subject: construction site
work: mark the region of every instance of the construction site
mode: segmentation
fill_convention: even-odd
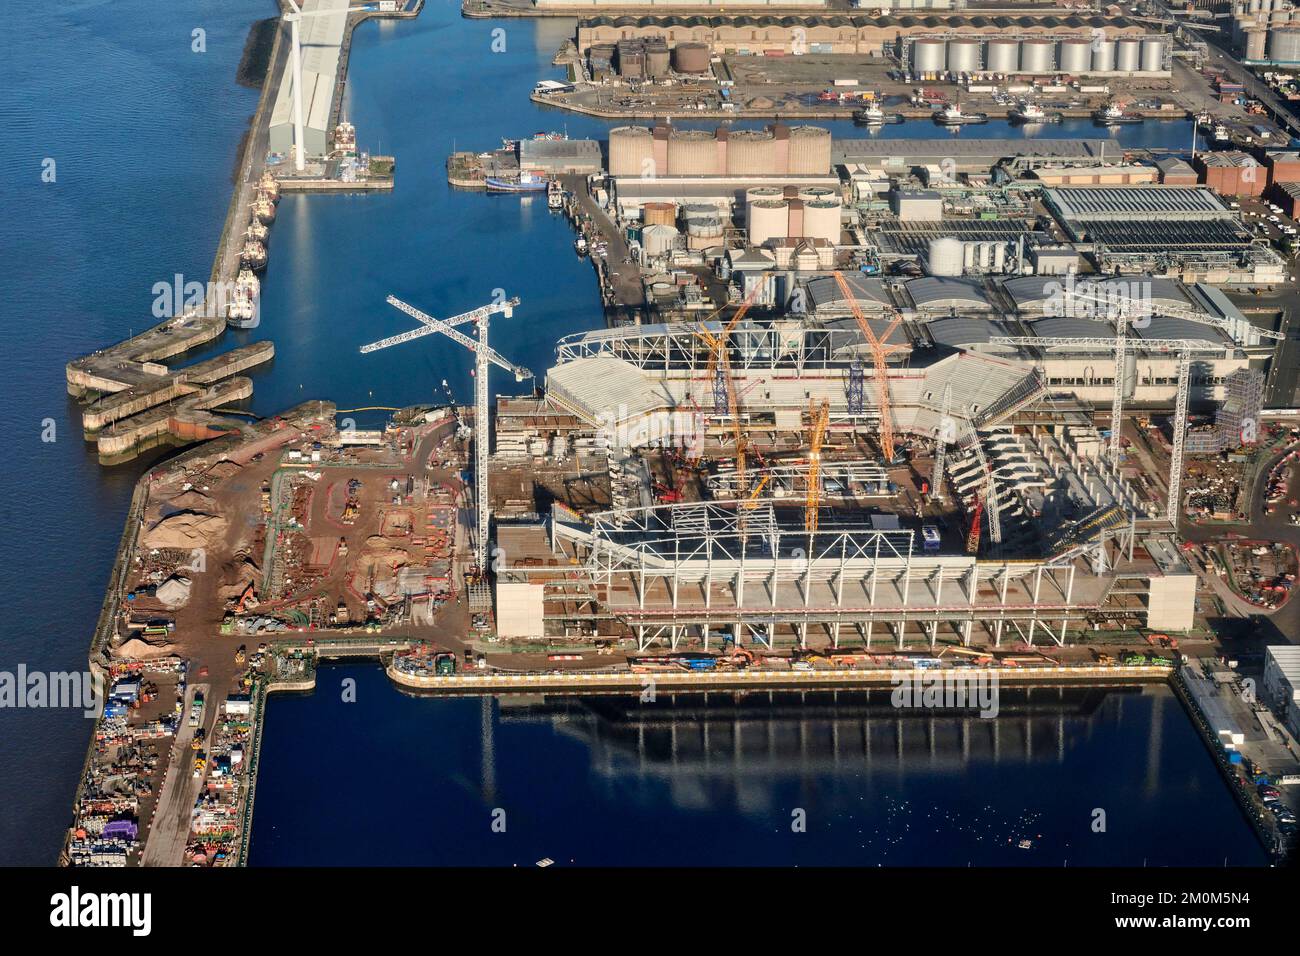
[[[1182,556],[1174,530],[1179,469],[1137,483],[1143,465],[1122,453],[1124,389],[1115,389],[1112,428],[1104,436],[1092,406],[1055,394],[1029,352],[993,355],[967,349],[911,349],[899,313],[868,317],[846,276],[835,278],[853,321],[837,328],[790,320],[761,324],[748,318],[757,289],[724,320],[590,332],[561,340],[542,395],[521,409],[521,400],[502,400],[497,417],[493,508],[506,511],[496,527],[495,626],[499,640],[546,642],[630,637],[638,648],[867,648],[1065,646],[1105,631],[1148,629],[1187,632],[1193,625],[1197,577]],[[1126,338],[1122,320],[1116,338],[1105,340],[1123,379]],[[1177,406],[1184,430],[1189,375],[1184,367]]]

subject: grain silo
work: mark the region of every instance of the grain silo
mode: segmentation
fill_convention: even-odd
[[[746,208],[746,227],[750,243],[757,246],[773,238],[784,238],[788,231],[788,203],[782,199],[759,199],[748,202]]]
[[[706,73],[710,71],[711,50],[709,44],[697,42],[683,42],[676,45],[672,50],[672,65],[677,72],[687,74]]]
[[[667,175],[676,177],[687,176],[717,175],[719,173],[717,151],[714,134],[703,130],[690,130],[674,129],[669,131],[667,149]]]
[[[652,225],[674,225],[676,221],[676,205],[671,202],[646,202],[642,208],[643,223],[647,226]]]
[[[1111,72],[1115,69],[1116,47],[1116,42],[1111,39],[1102,38],[1098,40],[1092,56],[1092,72]]]
[[[609,171],[612,176],[642,177],[654,174],[653,149],[653,137],[651,131],[645,127],[631,126],[612,128],[609,137]]]
[[[989,40],[987,50],[986,69],[990,72],[1006,74],[1015,74],[1019,68],[1019,59],[1020,45],[1017,40],[999,39]]]
[[[827,175],[831,169],[832,137],[830,131],[822,127],[810,126],[797,126],[789,129],[788,174],[793,175]]]
[[[806,186],[797,188],[796,197],[806,202],[823,201],[833,199],[838,200],[839,196],[839,191],[831,187],[821,186]]]
[[[675,227],[667,225],[651,225],[642,230],[642,245],[647,257],[657,257],[667,254],[672,251],[678,236],[678,231]]]
[[[946,43],[943,39],[924,38],[914,41],[912,53],[912,66],[914,72],[923,73],[939,73],[945,69],[946,55]]]
[[[802,237],[824,239],[833,244],[838,244],[841,239],[841,205],[838,198],[807,201],[804,204],[802,230]]]
[[[964,266],[964,247],[961,241],[953,237],[942,237],[931,240],[928,247],[927,266],[929,274],[933,276],[950,277],[962,275]]]
[[[729,135],[726,157],[726,171],[727,175],[742,176],[769,175],[782,172],[776,168],[774,134],[769,130],[734,130]]]
[[[1116,70],[1123,73],[1132,73],[1139,70],[1141,57],[1141,41],[1134,39],[1122,39],[1117,42]]]
[[[1053,72],[1053,66],[1055,41],[1035,38],[1025,40],[1021,45],[1021,59],[1020,72],[1031,74],[1040,74]]]
[[[666,42],[663,38],[654,38],[646,41],[645,48],[645,59],[647,75],[651,77],[663,77],[669,75],[670,57],[669,49]]]
[[[1060,45],[1058,62],[1060,71],[1066,73],[1075,75],[1088,72],[1091,68],[1092,54],[1092,47],[1090,39],[1067,39],[1062,41]]]
[[[1164,68],[1164,40],[1157,38],[1150,38],[1142,41],[1141,52],[1141,71],[1149,73],[1161,72]]]
[[[974,73],[980,70],[980,40],[972,38],[961,38],[950,40],[947,45],[947,70],[953,74]]]
[[[1253,29],[1246,32],[1245,37],[1245,55],[1247,60],[1253,60],[1262,61],[1266,58],[1267,30]]]
[[[1300,31],[1293,27],[1276,27],[1269,33],[1268,48],[1268,59],[1276,63],[1283,63],[1292,64],[1300,62]]]

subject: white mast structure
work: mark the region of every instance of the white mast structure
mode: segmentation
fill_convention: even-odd
[[[489,316],[499,311],[509,318],[519,301],[518,297],[493,303],[445,320],[439,320],[390,295],[385,301],[421,322],[421,327],[362,346],[360,351],[365,354],[438,332],[461,344],[475,354],[475,504],[477,516],[476,560],[481,574],[486,571],[490,512],[488,488],[489,426],[489,401],[488,384],[489,364],[495,364],[513,374],[517,382],[532,378],[532,372],[507,360],[488,345]],[[453,327],[476,321],[478,329],[478,340],[472,339]]]

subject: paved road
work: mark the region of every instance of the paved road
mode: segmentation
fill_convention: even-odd
[[[216,709],[208,684],[196,684],[189,687],[159,801],[153,816],[142,859],[142,866],[181,866],[191,826],[191,814],[203,782],[193,776],[191,743],[194,731],[189,725],[188,716],[196,691],[202,691],[206,702],[203,723],[206,729],[211,725]]]

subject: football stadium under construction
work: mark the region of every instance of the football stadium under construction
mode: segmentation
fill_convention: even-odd
[[[632,635],[640,647],[798,646],[808,648],[1063,645],[1094,629],[1138,626],[1183,632],[1193,624],[1196,578],[1176,543],[1165,493],[1133,482],[1094,421],[1094,407],[1048,385],[1043,354],[1009,335],[1001,352],[917,342],[915,317],[858,304],[857,282],[836,272],[833,280],[852,316],[838,323],[789,314],[761,325],[746,319],[749,299],[727,321],[635,326],[590,332],[561,339],[531,426],[499,412],[495,469],[512,467],[503,445],[538,442],[571,458],[575,472],[607,489],[583,508],[555,499],[546,512],[497,522],[496,623],[503,640]],[[1116,363],[1114,341],[1103,334],[1089,345],[1102,365]],[[1182,382],[1195,345],[1184,343]]]

